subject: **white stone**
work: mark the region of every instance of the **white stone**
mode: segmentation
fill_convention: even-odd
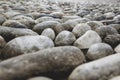
[[[96,43],[98,43],[102,42],[102,41],[100,37],[97,33],[98,32],[92,31],[94,30],[91,30],[87,31],[84,35],[80,37],[75,41],[74,46],[75,46],[81,49],[86,49],[90,47],[92,45]]]

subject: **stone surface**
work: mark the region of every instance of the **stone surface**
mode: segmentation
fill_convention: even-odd
[[[116,23],[120,23],[120,15],[118,15],[114,17],[113,20],[115,20]]]
[[[93,45],[88,49],[88,51],[86,55],[89,60],[94,60],[99,59],[105,57],[114,53],[114,52],[111,46],[105,43],[97,43]]]
[[[32,29],[36,23],[35,24],[35,20],[34,20],[30,17],[23,15],[19,15],[14,17],[11,19],[16,20],[23,24],[27,26],[27,28]]]
[[[47,28],[51,28],[56,32],[54,33],[58,33],[62,31],[63,29],[64,31],[64,29],[60,23],[56,21],[44,21],[44,22],[36,24],[33,29],[35,31],[39,34],[41,34],[42,31]]]
[[[72,33],[68,31],[63,31],[61,32],[56,36],[55,43],[57,46],[63,46],[68,45],[72,45],[76,39],[73,33]]]
[[[114,77],[108,80],[120,80],[120,76],[115,76],[117,77]]]
[[[0,26],[0,35],[3,36],[3,37],[7,42],[15,38],[20,36],[31,35],[39,35],[37,33],[29,29],[22,29],[18,28],[20,29],[16,28],[6,27]]]
[[[84,10],[80,10],[77,14],[78,16],[83,17],[86,15],[87,15],[91,12],[90,11]]]
[[[89,30],[91,30],[91,28],[88,24],[82,23],[77,25],[73,28],[72,33],[73,31],[73,33],[76,37],[80,37],[86,32]]]
[[[50,17],[41,17],[35,20],[37,21],[35,22],[40,23],[46,21],[54,20],[54,18]]]
[[[94,20],[100,21],[105,19],[105,17],[102,13],[98,12],[99,13],[95,13],[94,16]]]
[[[65,22],[61,25],[64,27],[65,30],[73,31],[71,30],[79,23],[77,21],[69,20]]]
[[[120,35],[120,24],[111,24],[108,26],[115,28],[118,32]]]
[[[88,21],[87,24],[92,28],[90,29],[94,30],[99,27],[104,25],[102,24],[104,23],[102,23],[98,21]]]
[[[1,41],[0,46],[0,80],[27,80],[30,78],[40,77],[42,76],[51,78],[54,80],[67,80],[70,73],[71,75],[72,70],[78,66],[82,66],[81,64],[85,61],[84,65],[88,63],[92,60],[97,61],[96,59],[105,58],[112,54],[119,54],[120,34],[120,0],[8,0],[1,0],[0,3],[0,41]],[[119,56],[117,55],[114,60],[110,58],[102,62],[93,63],[92,65],[88,67],[86,71],[82,71],[79,77],[81,77],[85,73],[86,75],[84,80],[108,80],[113,77],[120,75],[119,68]],[[43,36],[50,39],[47,40],[33,38],[19,39],[19,38],[28,36],[34,37],[39,36]],[[14,40],[10,49],[7,47],[5,47]],[[94,44],[99,44],[99,48],[98,46],[94,48]],[[50,42],[55,46],[49,47],[45,47],[52,44]],[[84,53],[83,57],[87,59],[86,60],[80,57]],[[83,25],[81,27],[75,27],[80,24]],[[91,52],[91,55],[88,55],[87,52]],[[108,46],[112,46],[112,50],[108,47]],[[14,53],[18,53],[15,57]],[[101,43],[108,44],[107,46]],[[70,46],[67,45],[72,45],[72,49]],[[22,29],[26,27],[28,29]],[[77,46],[73,49],[73,46]],[[86,65],[85,67],[82,69],[86,69]],[[71,80],[77,80],[76,78]],[[63,32],[66,30],[68,32]],[[62,46],[58,48],[57,46]],[[46,46],[41,45],[45,44]],[[43,42],[39,41],[43,40]],[[83,52],[82,54],[81,49]],[[111,51],[111,54],[109,52]],[[22,51],[19,50],[24,50]],[[101,65],[98,64],[103,64]],[[79,80],[83,79],[78,79]]]
[[[107,80],[111,78],[112,77],[117,76],[115,75],[120,75],[120,70],[119,72],[120,63],[119,65],[120,59],[120,54],[113,54],[115,55],[110,55],[110,56],[97,60],[96,60],[92,62],[87,63],[79,66],[75,69],[73,71],[69,77],[69,79],[67,80]]]
[[[50,14],[53,16],[55,17],[53,18],[60,18],[61,19],[64,15],[64,13],[60,12],[54,12]]]
[[[120,53],[120,44],[115,48],[115,52]]]
[[[54,47],[54,43],[53,42],[50,38],[43,36],[21,36],[23,37],[18,37],[8,42],[3,49],[2,54],[1,54],[3,58],[8,58],[16,56],[23,54],[35,52],[41,50],[52,47]]]
[[[0,15],[0,25],[2,25],[6,20],[6,18],[2,15]]]
[[[46,28],[41,34],[41,35],[46,36],[53,40],[55,39],[55,34],[54,30],[50,28]]]
[[[111,12],[106,13],[104,14],[107,20],[108,19],[113,19],[115,17],[115,13]]]
[[[4,12],[5,17],[7,17],[9,19],[17,15],[20,15],[21,13],[14,11],[9,11],[5,13]]]
[[[74,69],[77,66],[81,64],[85,61],[85,58],[83,54],[80,49],[77,48],[72,46],[67,46],[63,47],[58,47],[46,49],[39,51],[35,53],[32,53],[26,54],[16,57],[6,60],[1,63],[0,64],[0,79],[5,80],[12,80],[17,79],[17,80],[21,79],[25,79],[29,77],[32,77],[32,75],[41,75],[47,73],[45,74],[50,73],[59,73],[64,72],[62,73],[69,71],[70,69],[70,71]],[[10,67],[7,67],[8,66]]]
[[[117,34],[118,33],[116,29],[108,26],[102,26],[98,28],[95,30],[98,34],[99,34],[102,39],[103,39],[108,35]]]
[[[3,24],[2,26],[10,27],[17,28],[26,28],[28,27],[23,24],[15,20],[6,20]]]
[[[104,40],[103,41],[108,44],[112,46],[114,49],[120,42],[120,34],[116,34],[114,35],[110,35],[106,36]]]
[[[102,41],[100,37],[96,32],[92,30],[88,30],[85,34],[80,37],[75,41],[74,46],[75,46],[81,49],[86,49],[90,48],[90,46],[96,43],[100,43]]]
[[[27,79],[30,80],[54,80],[46,77],[35,77],[33,78]]]

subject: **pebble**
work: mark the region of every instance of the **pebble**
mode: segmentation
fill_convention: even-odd
[[[115,17],[115,13],[111,12],[106,13],[104,14],[107,20],[108,19],[113,19]]]
[[[104,24],[98,21],[88,21],[87,24],[92,28],[90,29],[94,30],[99,27],[104,25]]]
[[[102,27],[98,27],[95,31],[99,34],[102,39],[104,39],[107,35],[118,34],[117,30],[115,28],[107,26],[100,26]]]
[[[100,21],[105,19],[105,18],[104,14],[103,14],[99,12],[97,13],[95,13],[94,16],[94,20]]]
[[[41,35],[46,36],[53,40],[54,40],[56,36],[55,37],[55,33],[54,30],[50,28],[47,28],[44,30],[43,31],[41,34]]]
[[[4,59],[16,56],[23,54],[31,53],[34,52],[44,49],[52,47],[54,47],[54,43],[53,42],[50,38],[43,36],[21,36],[23,37],[18,37],[8,42],[3,49],[1,56],[4,58],[2,59]]]
[[[58,47],[59,46],[71,45],[75,42],[73,41],[76,41],[76,38],[72,32],[67,31],[63,31],[61,32],[56,36],[55,43]]]
[[[46,21],[54,20],[54,18],[50,17],[41,17],[35,20],[37,21],[35,22],[40,23]]]
[[[118,32],[120,35],[120,24],[111,24],[108,26],[115,28]]]
[[[120,42],[120,34],[113,34],[115,35],[110,35],[106,36],[104,40],[103,41],[108,44],[112,46],[114,49]]]
[[[23,24],[27,26],[27,28],[32,29],[36,23],[35,24],[35,20],[34,20],[30,17],[23,15],[20,15],[13,17],[12,20],[16,20]]]
[[[3,37],[7,42],[17,37],[28,35],[39,35],[37,33],[29,29],[26,29],[22,28],[24,29],[18,28],[14,28],[8,27],[0,26],[0,35],[3,36]]]
[[[77,25],[73,28],[72,33],[73,31],[73,33],[77,38],[82,36],[83,34],[89,30],[91,30],[91,28],[88,24],[82,23]]]
[[[93,45],[88,49],[88,51],[86,55],[88,60],[95,60],[105,57],[114,53],[114,52],[111,46],[105,43],[97,43]]]
[[[85,34],[80,37],[75,41],[74,46],[75,46],[81,49],[86,49],[90,48],[90,46],[96,43],[98,43],[102,42],[101,38],[100,37],[96,32],[92,30],[88,30]]]
[[[64,29],[61,24],[62,23],[60,23],[56,21],[44,21],[44,22],[36,24],[33,29],[33,30],[39,34],[41,34],[42,31],[47,28],[52,28],[55,32],[57,34],[63,30],[64,30]]]
[[[78,22],[74,20],[75,21],[71,20],[69,20],[65,22],[61,25],[63,26],[65,30],[72,31],[74,27],[78,24]]]

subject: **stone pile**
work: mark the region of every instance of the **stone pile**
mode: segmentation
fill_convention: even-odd
[[[4,0],[0,2],[0,80],[116,80],[120,79],[120,40],[120,4],[86,4],[84,5],[79,3],[65,2],[64,3],[58,2],[52,2],[48,1],[48,2],[43,1],[11,0],[8,1]]]

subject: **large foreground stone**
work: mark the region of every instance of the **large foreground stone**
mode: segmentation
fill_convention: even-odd
[[[9,58],[15,56],[21,55],[22,54],[29,53],[44,49],[52,47],[54,47],[54,43],[53,42],[50,38],[43,36],[21,36],[23,37],[19,37],[14,39],[7,43],[3,49],[1,56],[3,58]]]
[[[85,58],[83,54],[80,49],[77,48],[72,46],[66,46],[62,47],[58,47],[46,49],[39,51],[35,53],[32,53],[26,54],[16,57],[6,60],[0,63],[0,79],[3,80],[15,80],[24,79],[26,80],[26,78],[31,77],[33,76],[31,75],[35,75],[42,76],[42,74],[45,74],[49,72],[50,73],[54,73],[65,72],[73,69],[77,66],[81,64],[85,61]]]
[[[71,74],[69,77],[69,80],[108,80],[108,79],[117,75],[120,75],[120,63],[119,65],[120,61],[120,54],[116,54],[109,56],[95,61],[81,65],[76,68]]]

